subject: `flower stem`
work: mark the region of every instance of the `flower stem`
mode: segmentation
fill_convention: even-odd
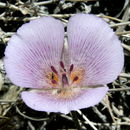
[[[77,117],[77,115],[75,111],[72,111],[71,114],[73,120],[76,128],[78,129],[76,130],[81,130],[81,127]]]

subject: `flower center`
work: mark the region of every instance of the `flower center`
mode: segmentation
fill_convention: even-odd
[[[73,91],[72,87],[77,87],[81,86],[79,85],[83,79],[84,75],[84,69],[82,68],[75,68],[73,64],[70,65],[69,69],[65,68],[64,64],[61,60],[59,64],[60,68],[59,71],[56,70],[54,66],[50,66],[50,69],[51,71],[47,73],[46,78],[47,78],[47,82],[54,88],[59,88],[59,90],[57,90],[55,94],[57,94],[58,97],[67,98],[69,98],[73,96],[73,95],[77,92]]]
[[[78,85],[82,80],[84,76],[84,69],[82,68],[74,68],[74,66],[75,65],[71,64],[69,69],[67,72],[67,69],[65,67],[63,62],[61,60],[60,65],[60,72],[57,71],[54,66],[49,67],[51,68],[51,72],[50,72],[46,75],[48,83],[54,87],[61,87],[59,88],[69,87],[77,84]]]

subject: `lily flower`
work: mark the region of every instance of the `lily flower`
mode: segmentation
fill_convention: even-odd
[[[77,14],[70,18],[67,27],[67,37],[64,36],[64,27],[62,23],[58,20],[52,17],[43,17],[29,22],[20,27],[16,33],[11,38],[8,43],[5,53],[4,63],[7,75],[14,84],[18,86],[31,89],[28,91],[22,91],[21,96],[26,105],[33,109],[38,111],[53,112],[59,112],[67,114],[71,111],[89,107],[98,104],[103,98],[106,94],[108,90],[107,84],[113,82],[117,77],[121,71],[124,63],[123,49],[120,42],[118,38],[113,31],[105,21],[91,14]]]

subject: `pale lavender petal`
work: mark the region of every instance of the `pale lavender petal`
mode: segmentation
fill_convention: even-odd
[[[58,20],[55,19],[51,17],[42,17],[44,18],[37,19],[25,24],[21,27],[20,27],[15,35],[13,35],[9,42],[5,52],[5,56],[4,63],[7,74],[10,79],[13,83],[22,87],[30,87],[34,88],[39,87],[44,87],[42,86],[47,84],[44,80],[44,71],[46,71],[51,65],[59,63],[63,46],[64,36],[64,27],[62,23]]]
[[[43,94],[36,92],[25,92],[27,91],[22,92],[22,98],[26,105],[33,109],[38,111],[55,112],[59,112],[67,114],[71,111],[74,110],[83,109],[81,108],[86,108],[90,107],[99,103],[106,94],[108,90],[108,87],[101,87],[92,89],[84,90],[82,94],[79,96],[70,100],[71,99],[65,100],[58,100],[53,97],[54,96],[49,96],[44,93]]]
[[[124,59],[123,50],[121,46],[121,42],[119,41],[117,36],[115,35],[113,31],[105,21],[93,15],[85,14],[78,14],[70,18],[68,25],[68,32],[67,30],[68,36],[69,48],[71,60],[71,63],[75,65],[76,66],[82,66],[84,67],[86,72],[85,73],[84,83],[89,85],[100,84],[106,84],[111,82],[116,79],[119,74],[121,71],[124,63]]]

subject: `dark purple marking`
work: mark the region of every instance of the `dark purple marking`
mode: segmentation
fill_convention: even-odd
[[[71,64],[69,71],[72,72],[74,67],[74,66],[75,65]]]
[[[58,73],[54,67],[55,66],[51,66],[51,70],[56,74],[58,74]]]
[[[54,77],[54,73],[52,73],[51,78],[53,81]]]

